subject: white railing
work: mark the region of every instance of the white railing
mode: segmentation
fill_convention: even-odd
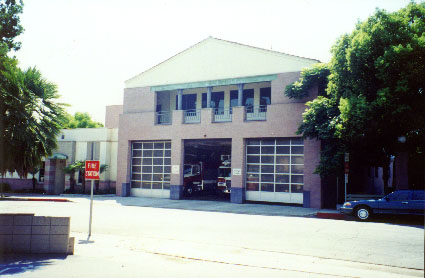
[[[184,123],[200,123],[201,121],[201,114],[200,110],[196,110],[194,109],[192,110],[185,110],[184,113]]]
[[[171,124],[171,120],[170,113],[169,111],[159,111],[157,112],[156,113],[156,124]]]
[[[214,122],[231,122],[232,120],[232,109],[231,107],[229,108],[214,108]]]
[[[246,106],[245,109],[246,120],[249,121],[266,120],[267,110],[267,105],[261,105],[257,106]]]

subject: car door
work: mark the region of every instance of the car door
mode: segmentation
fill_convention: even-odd
[[[416,190],[412,191],[412,197],[411,201],[409,201],[410,212],[413,214],[425,215],[424,214],[425,206],[425,191],[423,190]]]
[[[410,191],[397,191],[385,197],[386,201],[380,202],[379,206],[380,208],[381,213],[400,214],[408,214],[410,209],[409,204],[410,197],[411,193]]]

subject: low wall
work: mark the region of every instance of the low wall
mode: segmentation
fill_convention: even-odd
[[[74,238],[69,238],[70,230],[70,217],[58,217],[36,216],[33,214],[0,214],[0,253],[43,253],[66,254],[73,254],[74,248]]]
[[[0,182],[8,183],[10,186],[12,191],[23,190],[32,190],[33,188],[32,179],[28,179],[12,178],[3,178],[5,179],[0,179]],[[44,188],[44,184],[42,183],[36,183],[36,189],[43,190]]]

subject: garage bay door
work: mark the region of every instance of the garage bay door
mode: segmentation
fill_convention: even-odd
[[[148,197],[169,198],[171,194],[169,190],[170,186],[171,160],[171,141],[141,141],[141,142],[132,142],[131,176],[131,195],[134,196]]]
[[[268,139],[248,139],[246,150],[246,200],[260,201],[293,203],[303,204],[304,158],[304,151],[303,140],[300,138],[276,138]]]

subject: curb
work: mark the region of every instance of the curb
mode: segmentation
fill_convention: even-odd
[[[63,199],[47,198],[12,198],[7,197],[3,198],[0,198],[0,201],[41,201],[58,202],[73,202],[67,199]]]
[[[321,212],[317,212],[316,215],[316,217],[324,219],[330,219],[341,220],[345,220],[345,215],[338,213],[331,213]]]

